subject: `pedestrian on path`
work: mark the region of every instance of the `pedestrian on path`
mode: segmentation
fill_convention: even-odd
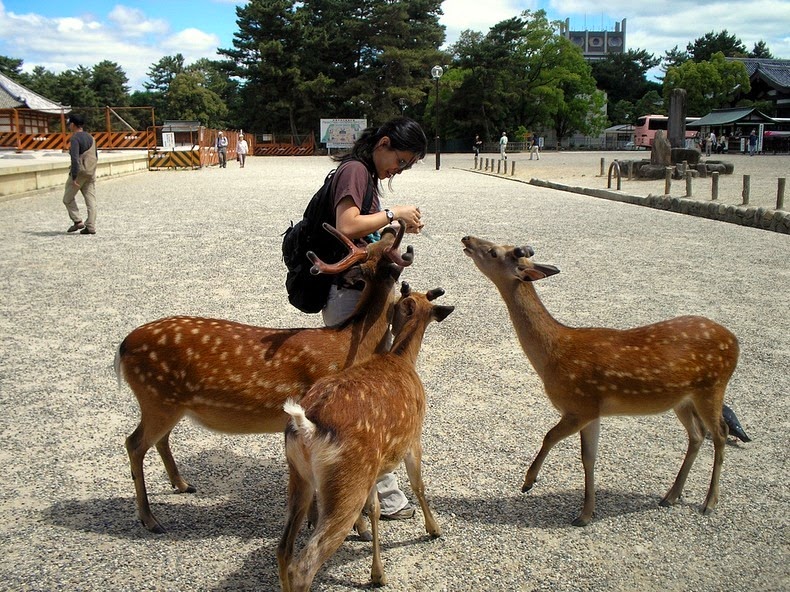
[[[500,160],[507,160],[506,149],[508,142],[508,138],[505,131],[503,131],[499,142],[500,148]]]
[[[228,140],[222,131],[219,131],[218,134],[216,145],[218,153],[219,163],[220,168],[226,168],[227,160],[227,152]]]
[[[71,114],[67,120],[68,129],[72,132],[69,151],[71,160],[69,175],[64,190],[63,202],[72,221],[72,225],[67,230],[68,234],[78,231],[84,235],[95,234],[96,211],[95,178],[98,156],[95,140],[91,135],[83,130],[84,118],[77,114]],[[82,193],[85,201],[87,212],[87,219],[84,224],[75,198],[78,192]]]
[[[236,151],[237,151],[237,156],[240,168],[244,168],[247,154],[249,149],[248,144],[244,136],[240,134],[238,139]]]

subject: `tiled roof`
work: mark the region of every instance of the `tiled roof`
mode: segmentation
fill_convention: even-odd
[[[69,112],[71,107],[56,103],[40,95],[18,83],[1,73],[0,74],[0,108],[27,108],[39,111],[52,113]]]
[[[761,78],[772,86],[778,89],[790,90],[790,60],[782,59],[740,58],[726,58],[729,60],[743,63],[751,80],[757,78]]]
[[[760,123],[775,124],[773,119],[754,108],[733,108],[731,109],[722,109],[714,110],[703,117],[686,125],[687,128],[693,128],[707,126],[715,126],[726,125],[736,123]]]

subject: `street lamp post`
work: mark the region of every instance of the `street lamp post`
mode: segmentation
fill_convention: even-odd
[[[439,86],[439,80],[443,74],[443,70],[441,66],[436,65],[431,70],[431,75],[436,83],[436,129],[435,142],[436,164],[436,170],[440,170],[440,132],[439,134],[440,126],[440,109]]]
[[[402,116],[405,114],[405,109],[407,104],[405,99],[404,98],[400,98],[399,101],[398,101],[401,108]]]

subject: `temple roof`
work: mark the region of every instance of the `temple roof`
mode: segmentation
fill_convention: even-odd
[[[48,113],[66,113],[70,111],[70,107],[52,101],[38,94],[15,81],[0,72],[0,108],[6,109],[19,108],[26,108]]]

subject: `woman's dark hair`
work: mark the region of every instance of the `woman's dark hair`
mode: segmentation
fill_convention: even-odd
[[[366,128],[354,144],[350,152],[344,154],[332,156],[333,160],[340,162],[353,159],[364,163],[375,177],[376,172],[373,160],[373,151],[380,139],[386,136],[390,138],[390,146],[396,150],[415,153],[418,160],[424,158],[427,150],[427,139],[423,130],[417,122],[409,118],[403,117],[397,117],[378,127]]]

